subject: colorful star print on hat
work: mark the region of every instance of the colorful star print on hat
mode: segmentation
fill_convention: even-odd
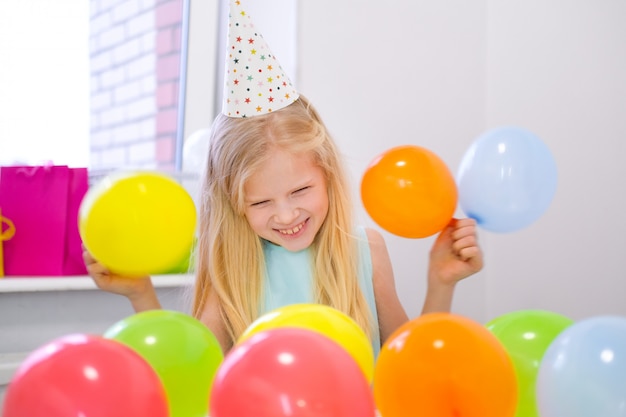
[[[266,114],[284,108],[298,99],[299,95],[260,33],[256,29],[254,24],[239,0],[229,0],[230,6],[226,69],[223,106],[222,113],[230,117],[242,118]]]

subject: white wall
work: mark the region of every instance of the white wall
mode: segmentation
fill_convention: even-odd
[[[521,233],[509,236],[495,236],[489,239],[489,313],[495,314],[528,306],[557,309],[576,318],[607,313],[626,314],[626,275],[623,264],[626,201],[623,182],[626,168],[622,162],[626,144],[626,3],[618,0],[605,0],[594,2],[561,0],[546,2],[534,0],[523,2],[489,2],[487,124],[493,125],[511,122],[525,125],[544,138],[555,154],[559,171],[559,186],[553,205],[537,225]]]
[[[626,275],[623,271],[626,200],[622,183],[626,170],[622,162],[626,144],[626,3],[618,0],[587,1],[579,0],[476,1],[372,0],[317,0],[299,2],[298,89],[313,100],[350,162],[356,197],[360,178],[367,164],[379,153],[395,145],[411,143],[432,149],[455,171],[466,149],[481,132],[496,126],[514,124],[535,132],[547,143],[556,158],[559,177],[558,189],[550,209],[534,224],[518,232],[502,234],[481,231],[479,236],[487,259],[484,271],[459,285],[454,310],[484,322],[508,311],[537,308],[558,312],[576,319],[599,314],[626,314]],[[419,314],[424,293],[427,253],[433,238],[411,240],[386,234],[394,266],[399,294],[411,316]],[[363,214],[364,222],[376,226]]]

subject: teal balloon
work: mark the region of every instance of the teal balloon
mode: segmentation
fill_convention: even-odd
[[[558,335],[575,322],[571,319],[558,313],[541,310],[521,310],[504,314],[487,323],[486,326],[502,344],[513,363],[516,375],[518,394],[518,401],[515,417],[539,417],[536,400],[536,381],[542,359],[547,349]]]
[[[133,315],[114,324],[104,334],[105,338],[116,340],[130,347],[146,360],[156,372],[164,386],[168,404],[170,417],[206,417],[209,405],[209,397],[214,377],[224,358],[219,342],[211,331],[202,323],[189,315],[174,311],[164,310],[150,310]]]
[[[537,401],[541,417],[626,417],[626,318],[619,316],[597,316],[580,321],[563,331],[548,348],[541,363],[537,383]]]
[[[525,129],[517,127],[499,127],[486,132],[477,138],[464,155],[457,173],[457,185],[459,193],[459,205],[467,216],[475,219],[479,227],[496,233],[508,233],[520,230],[530,225],[543,215],[553,200],[557,185],[557,169],[555,160],[551,152],[542,140],[533,133]]]

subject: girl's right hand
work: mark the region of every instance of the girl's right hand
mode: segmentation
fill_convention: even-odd
[[[138,311],[160,308],[156,293],[149,276],[137,277],[131,277],[117,274],[112,272],[99,262],[86,250],[83,250],[83,257],[88,273],[98,288],[104,291],[124,296],[130,300],[135,310]]]

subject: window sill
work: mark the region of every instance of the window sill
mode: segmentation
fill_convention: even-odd
[[[0,278],[0,293],[44,292],[82,290],[96,290],[97,288],[92,280],[89,276],[49,277],[23,277],[6,277]],[[193,284],[194,274],[169,274],[167,275],[158,275],[152,277],[154,287],[158,288],[177,287]]]

